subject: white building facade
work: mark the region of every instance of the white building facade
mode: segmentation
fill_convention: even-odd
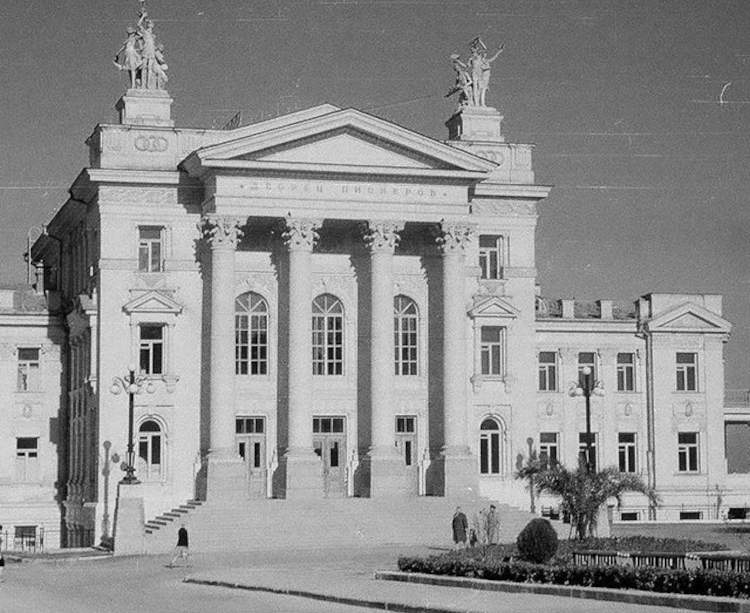
[[[51,409],[57,396],[67,432],[57,492],[68,547],[110,535],[121,462],[127,458],[128,397],[111,386],[132,365],[145,378],[134,398],[133,435],[137,469],[147,518],[195,497],[235,504],[244,499],[407,496],[486,497],[528,507],[528,494],[512,474],[531,450],[571,465],[577,462],[586,428],[584,402],[568,393],[583,366],[591,367],[606,394],[591,401],[597,463],[640,474],[658,491],[662,504],[653,510],[640,496],[625,499],[621,519],[709,519],[714,488],[722,490],[721,509],[745,505],[750,489],[744,480],[727,474],[722,347],[730,331],[717,295],[651,294],[624,308],[604,300],[591,305],[540,298],[536,285],[535,236],[538,206],[551,189],[534,183],[531,145],[506,143],[497,110],[465,106],[448,121],[449,139],[439,142],[357,110],[324,105],[228,131],[175,128],[166,91],[130,89],[118,104],[119,123],[97,126],[88,140],[90,163],[73,182],[69,197],[32,250],[48,298],[61,304],[60,319],[42,314],[61,351],[49,371],[65,374],[48,391]],[[29,498],[25,487],[14,482],[12,495]]]

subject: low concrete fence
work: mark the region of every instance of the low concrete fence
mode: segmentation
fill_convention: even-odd
[[[614,565],[638,567],[650,567],[682,570],[696,568],[750,572],[750,554],[726,552],[656,553],[638,553],[589,550],[586,551],[573,551],[572,556],[574,564],[586,566],[595,565]]]

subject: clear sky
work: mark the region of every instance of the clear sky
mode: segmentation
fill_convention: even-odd
[[[545,297],[634,299],[647,291],[723,293],[725,315],[735,326],[726,354],[728,388],[750,388],[750,35],[750,3],[746,0],[515,0],[148,0],[147,7],[166,50],[176,122],[183,126],[220,127],[239,109],[245,123],[324,102],[361,109],[438,139],[448,136],[443,124],[456,104],[442,97],[454,80],[448,55],[467,52],[468,42],[479,34],[491,49],[503,43],[506,50],[495,63],[487,102],[503,111],[507,140],[536,143],[535,162],[538,182],[555,185],[550,197],[541,204],[537,243],[539,277]],[[0,281],[24,281],[23,253],[28,228],[45,222],[66,197],[66,189],[88,159],[84,141],[96,123],[115,121],[114,103],[127,84],[111,61],[137,15],[137,0],[3,0],[0,23]]]

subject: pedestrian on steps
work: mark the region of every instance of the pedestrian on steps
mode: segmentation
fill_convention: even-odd
[[[187,530],[184,523],[182,523],[178,531],[178,537],[176,546],[174,550],[173,555],[168,567],[174,567],[178,558],[185,560],[185,566],[190,566],[189,547],[189,539]]]
[[[456,549],[463,549],[466,545],[468,523],[466,515],[462,512],[460,506],[457,506],[452,520],[452,529],[453,539]]]

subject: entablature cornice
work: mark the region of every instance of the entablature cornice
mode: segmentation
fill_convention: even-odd
[[[478,202],[481,202],[481,198],[486,197],[521,198],[539,200],[546,198],[550,193],[552,186],[529,184],[525,185],[517,184],[501,184],[495,183],[484,182],[477,184],[474,188],[474,195],[478,198]]]
[[[187,166],[189,174],[202,178],[208,175],[217,174],[222,171],[275,172],[309,174],[325,176],[336,175],[356,176],[365,179],[372,176],[393,177],[415,177],[423,179],[431,179],[435,181],[476,182],[480,181],[486,177],[486,173],[482,171],[459,169],[429,169],[402,167],[389,167],[373,165],[358,165],[252,160],[206,160],[201,162],[200,170]]]
[[[636,320],[597,320],[593,319],[579,320],[570,320],[546,318],[546,319],[537,318],[535,321],[535,328],[537,332],[546,332],[563,333],[567,332],[578,333],[615,333],[620,334],[625,333],[630,334],[635,336],[638,330]]]

